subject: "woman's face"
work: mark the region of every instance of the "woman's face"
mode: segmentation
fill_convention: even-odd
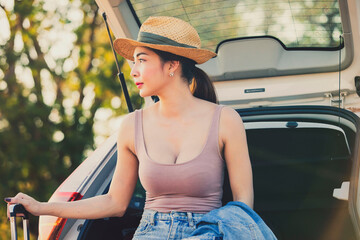
[[[168,80],[168,75],[166,69],[167,64],[162,63],[160,57],[148,48],[141,47],[137,47],[134,52],[134,64],[132,69],[131,74],[139,90],[140,97],[145,97],[155,95],[159,95],[159,93],[165,86],[166,80]]]

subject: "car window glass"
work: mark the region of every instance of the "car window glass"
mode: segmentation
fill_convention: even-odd
[[[203,47],[214,51],[220,42],[229,39],[242,37],[270,35],[277,38],[284,43],[287,48],[297,48],[301,47],[312,48],[334,48],[339,46],[339,37],[342,32],[341,20],[338,2],[337,0],[252,0],[199,0],[195,1],[191,0],[129,0],[128,2],[132,7],[141,24],[145,20],[150,16],[172,16],[180,18],[188,22],[195,27],[201,38]]]

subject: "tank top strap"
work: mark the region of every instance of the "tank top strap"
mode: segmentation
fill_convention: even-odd
[[[218,105],[215,110],[213,117],[212,123],[210,129],[210,133],[209,131],[207,146],[205,146],[209,149],[211,149],[219,151],[219,146],[218,142],[219,136],[219,128],[221,111],[224,106],[225,105]]]
[[[143,133],[142,120],[142,109],[137,109],[139,110],[135,110],[135,151],[139,159],[139,155],[143,152],[145,146],[144,145]]]

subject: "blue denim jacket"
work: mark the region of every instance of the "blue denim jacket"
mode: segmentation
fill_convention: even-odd
[[[260,240],[268,240],[277,239],[269,227],[265,223],[258,214],[245,204],[241,202],[233,201],[235,202],[230,202],[226,205],[218,209],[211,211],[203,216],[198,224],[197,223],[196,229],[187,240],[218,240],[222,239],[227,240],[248,240],[253,239]]]

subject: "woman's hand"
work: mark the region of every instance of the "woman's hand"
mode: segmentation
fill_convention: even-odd
[[[30,213],[35,216],[39,216],[41,213],[40,211],[41,207],[41,203],[36,200],[33,198],[23,193],[19,193],[15,196],[16,197],[8,198],[3,199],[8,203],[8,207],[7,214],[8,218],[10,217],[9,208],[10,205],[15,204],[22,204],[26,210]]]
[[[123,120],[118,133],[118,140],[117,145],[118,149],[117,154],[118,160],[116,165],[114,174],[109,191],[107,194],[95,196],[90,198],[82,199],[78,201],[64,202],[39,202],[27,195],[22,193],[17,194],[15,197],[4,198],[8,205],[17,204],[22,204],[27,211],[35,216],[44,215],[56,216],[62,218],[87,219],[96,219],[108,217],[119,217],[123,216],[130,201],[136,185],[138,177],[138,161],[135,154],[134,138],[135,134],[135,124],[134,113],[128,115],[128,117]]]

